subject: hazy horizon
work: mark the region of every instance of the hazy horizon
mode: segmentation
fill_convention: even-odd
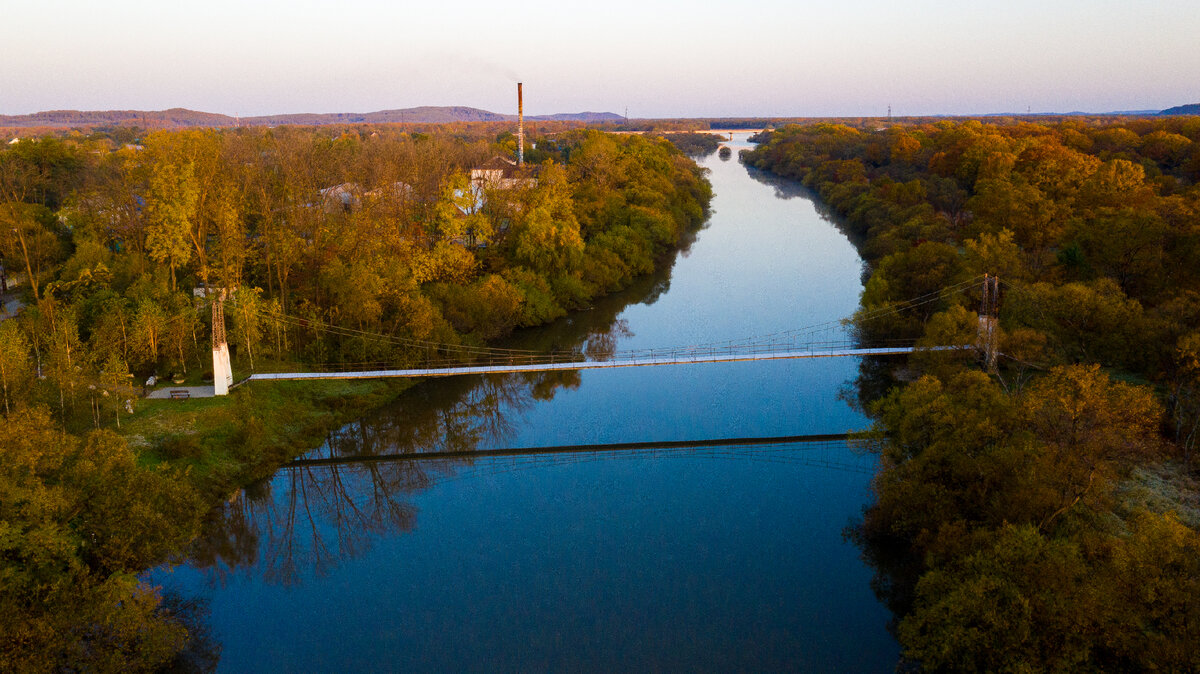
[[[0,114],[17,115],[53,110],[160,110],[179,108],[241,116],[375,111],[426,106],[467,106],[505,114],[515,113],[515,81],[525,81],[526,114],[611,112],[637,118],[706,117],[850,117],[887,115],[889,104],[895,116],[1157,110],[1200,101],[1193,77],[1200,67],[1194,36],[1200,33],[1200,7],[1184,0],[1161,0],[1150,7],[1107,0],[1068,0],[1049,7],[1030,0],[985,7],[935,0],[902,3],[850,0],[835,5],[760,1],[729,9],[708,5],[620,0],[589,11],[542,0],[518,6],[483,3],[403,7],[374,0],[355,0],[336,6],[312,1],[208,2],[201,9],[118,0],[99,6],[71,0],[48,0],[7,9],[11,33],[0,46]]]

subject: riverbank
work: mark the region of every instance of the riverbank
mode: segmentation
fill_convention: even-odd
[[[122,423],[120,432],[145,466],[166,464],[187,470],[191,481],[213,506],[230,493],[274,472],[281,464],[321,445],[328,433],[365,414],[386,405],[418,382],[414,380],[334,381],[311,382],[264,382],[236,388],[228,396],[183,400],[140,400],[135,413]]]
[[[468,360],[514,329],[549,322],[647,274],[687,231],[703,225],[711,189],[700,169],[666,142],[581,131],[560,136],[527,155],[527,170],[467,200],[479,167],[503,160],[505,149],[483,133],[430,136],[382,128],[350,130],[336,141],[336,159],[323,132],[288,127],[267,132],[148,133],[142,154],[91,152],[76,140],[22,143],[17,163],[36,164],[43,155],[64,159],[53,186],[14,210],[26,239],[59,242],[41,263],[45,282],[17,319],[0,321],[0,454],[0,516],[9,531],[0,560],[0,576],[13,579],[0,599],[0,670],[157,668],[186,638],[185,627],[137,574],[167,556],[181,554],[200,529],[202,518],[238,487],[252,483],[286,460],[321,444],[331,430],[392,400],[410,383],[387,382],[244,387],[225,399],[137,400],[137,383],[154,376],[199,386],[210,357],[206,287],[227,290],[224,335],[244,371],[275,361],[293,368],[372,364],[409,365],[434,355],[451,361]],[[101,214],[130,194],[145,195],[146,208],[130,210],[119,228]],[[166,230],[182,244],[168,251],[162,244]],[[339,186],[341,198],[321,200],[328,185]],[[74,209],[76,200],[99,204],[96,209]],[[131,160],[146,169],[126,172]]]
[[[1196,212],[1196,171],[1162,160],[1152,141],[1175,129],[1165,121],[1142,127],[1076,128],[1070,124],[1017,126],[972,122],[892,127],[882,132],[832,125],[791,126],[772,135],[746,161],[808,185],[864,239],[863,254],[871,265],[857,328],[865,335],[906,336],[937,344],[974,335],[979,295],[940,291],[985,273],[1003,281],[998,339],[1004,359],[990,375],[971,364],[927,358],[919,364],[925,376],[865,401],[887,441],[880,444],[881,469],[873,484],[877,499],[852,531],[878,572],[876,583],[897,617],[896,633],[908,660],[930,669],[1195,670],[1200,664],[1199,640],[1200,546],[1190,456],[1200,415],[1197,318],[1194,290],[1196,230],[1176,223],[1175,211]],[[1143,152],[1115,153],[1102,140],[1117,133],[1144,139]],[[917,295],[933,298],[908,316],[868,319]]]

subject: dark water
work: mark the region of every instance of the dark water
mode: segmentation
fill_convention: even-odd
[[[207,605],[207,654],[225,671],[435,671],[714,670],[891,671],[899,649],[885,630],[889,615],[869,590],[871,572],[840,533],[865,503],[872,460],[836,442],[768,446],[530,455],[468,460],[400,460],[286,468],[232,502],[183,566],[151,574],[164,590]],[[423,383],[393,407],[343,428],[311,456],[337,457],[488,448],[835,433],[862,428],[868,422],[838,397],[858,373],[853,359],[691,365],[446,380]],[[520,347],[636,348],[696,344],[766,334],[848,316],[857,304],[861,262],[849,242],[799,193],[713,154],[706,161],[716,193],[711,221],[671,268],[569,320],[513,338]]]

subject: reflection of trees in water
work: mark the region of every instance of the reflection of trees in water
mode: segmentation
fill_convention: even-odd
[[[367,550],[376,535],[389,531],[410,531],[415,523],[415,509],[401,497],[428,486],[427,476],[416,466],[357,465],[310,468],[289,468],[285,470],[286,486],[278,499],[268,499],[269,504],[284,506],[281,510],[269,512],[264,546],[263,577],[267,582],[287,585],[294,584],[306,568],[321,576],[336,567],[341,560],[352,558]]]
[[[470,459],[430,461],[367,462],[354,464],[286,467],[269,480],[248,487],[214,513],[205,535],[192,546],[191,563],[208,571],[217,583],[240,567],[268,582],[285,585],[298,584],[305,573],[326,574],[343,561],[365,552],[384,533],[408,532],[415,526],[416,512],[411,496],[472,466]],[[551,399],[561,388],[576,388],[582,379],[578,370],[452,378],[425,382],[403,395],[396,404],[340,428],[306,458],[341,458],[472,450],[502,446],[515,434],[517,422],[535,401]],[[627,323],[615,317],[632,302],[657,297],[670,282],[666,272],[642,280],[616,298],[602,298],[591,310],[514,337],[510,344],[519,348],[580,348],[592,359],[610,358],[622,339],[632,336]]]
[[[176,592],[166,592],[163,597],[163,609],[188,630],[188,640],[185,648],[174,657],[161,671],[176,674],[186,674],[215,671],[219,662],[222,645],[215,639],[209,624],[210,600],[195,597],[187,598]]]
[[[375,463],[284,468],[271,479],[246,490],[219,510],[208,532],[192,551],[193,564],[209,568],[218,580],[237,567],[253,567],[252,572],[271,584],[294,585],[306,573],[326,574],[344,560],[361,555],[381,534],[411,531],[417,514],[409,500],[412,495],[429,487],[467,461]],[[422,386],[388,414],[381,414],[352,423],[331,434],[326,443],[309,457],[322,458],[445,451],[466,451],[503,440],[513,434],[511,416],[527,408],[540,381],[518,376],[491,376],[478,379],[466,386]]]
[[[406,497],[432,484],[428,465],[410,464],[362,464],[347,466],[295,467],[282,469],[269,483],[260,483],[252,496],[248,491],[223,506],[215,516],[206,534],[191,550],[191,563],[210,570],[212,578],[220,582],[237,567],[247,568],[267,582],[288,585],[297,584],[302,574],[310,571],[321,576],[336,567],[341,560],[352,558],[367,550],[376,536],[388,532],[406,532],[414,527],[416,512]]]
[[[770,186],[774,189],[775,198],[785,200],[796,198],[809,199],[818,205],[818,209],[824,217],[825,212],[821,210],[821,204],[818,196],[811,190],[798,181],[780,176],[751,166],[745,165],[748,176],[757,182]]]
[[[863,521],[861,515],[844,529],[843,534],[845,538],[854,542],[862,552],[863,561],[875,571],[870,585],[876,596],[887,605],[893,616],[888,625],[889,631],[894,635],[897,622],[896,616],[908,615],[914,597],[916,584],[922,568],[921,560],[913,557],[908,542],[868,536],[862,527]],[[903,364],[889,358],[865,357],[860,359],[858,377],[838,393],[840,398],[865,415],[872,403],[882,398],[899,383],[898,376],[903,376]],[[776,198],[784,199],[801,198],[812,201],[820,217],[835,226],[859,251],[860,257],[865,238],[851,229],[815,192],[798,181],[786,178],[746,165],[747,174],[754,180],[774,188]],[[863,261],[862,282],[866,283],[872,273],[869,265]]]
[[[861,255],[862,246],[865,242],[865,237],[857,233],[847,226],[843,218],[837,215],[821,198],[816,192],[797,180],[782,177],[772,173],[750,166],[745,166],[748,175],[755,181],[772,187],[776,198],[786,200],[796,198],[806,199],[812,202],[817,213],[824,220],[830,223],[855,246]]]
[[[594,333],[588,336],[584,348],[584,352],[589,360],[604,361],[610,360],[616,352],[620,340],[634,336],[632,332],[628,327],[628,322],[622,318],[613,323],[607,331]]]
[[[831,224],[854,245],[861,259],[865,238],[847,227],[843,219],[835,213],[820,197],[817,193],[797,180],[786,178],[748,165],[744,168],[754,181],[773,187],[776,198],[785,199],[801,198],[811,201],[820,217]],[[893,359],[867,357],[860,360],[859,369],[860,373],[852,387],[844,388],[838,396],[856,409],[864,412],[869,404],[885,395],[896,382],[895,375],[896,363]],[[861,280],[865,285],[872,271],[864,259]]]

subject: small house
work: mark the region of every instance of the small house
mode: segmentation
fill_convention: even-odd
[[[483,189],[499,189],[504,190],[537,186],[536,170],[528,167],[519,167],[516,162],[500,156],[495,156],[480,166],[471,169],[471,181]]]

